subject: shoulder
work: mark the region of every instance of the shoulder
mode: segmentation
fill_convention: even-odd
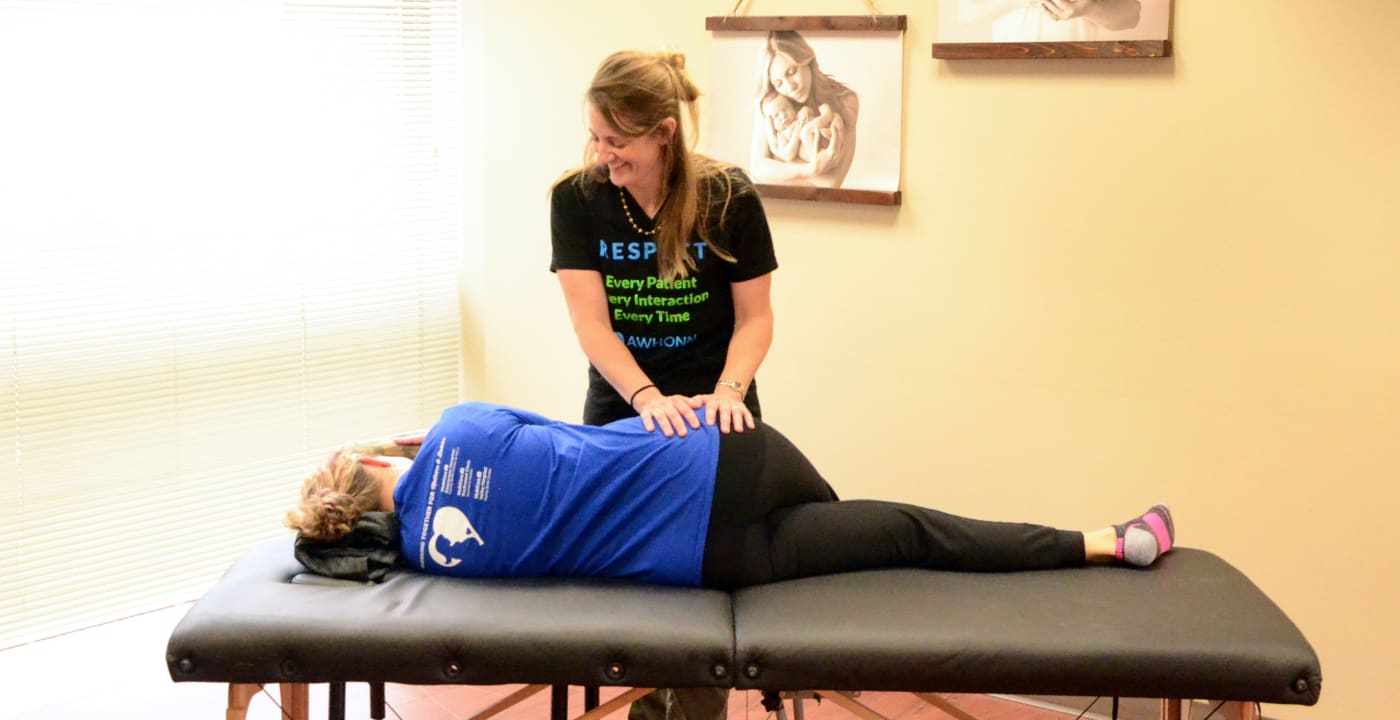
[[[739,166],[706,159],[710,165],[701,176],[700,182],[704,184],[704,193],[714,202],[722,204],[744,196],[756,196],[756,189],[751,179],[743,169]]]
[[[561,202],[585,202],[602,194],[608,185],[605,179],[601,180],[588,170],[577,169],[565,173],[551,186],[550,193],[553,202],[557,205]]]

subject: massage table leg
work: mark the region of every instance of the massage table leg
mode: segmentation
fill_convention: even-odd
[[[383,682],[370,682],[369,687],[370,718],[373,720],[384,720],[385,716],[385,686]]]
[[[278,686],[283,716],[288,720],[308,720],[309,710],[309,686],[302,683],[285,683]],[[251,700],[263,687],[257,684],[230,683],[228,691],[228,703],[226,711],[226,720],[246,720],[248,708]]]
[[[1210,716],[1224,720],[1259,720],[1260,717],[1255,702],[1235,701],[1221,703],[1219,710]],[[1162,720],[1191,720],[1192,700],[1164,699],[1162,703],[1162,709],[1161,716]]]
[[[539,684],[525,686],[513,692],[472,717],[468,720],[485,720],[519,703],[546,688],[552,688],[551,707],[551,717],[563,717],[567,719],[567,685],[550,685]],[[599,705],[599,689],[595,686],[585,687],[585,713],[575,720],[596,720],[651,692],[653,688],[632,688],[605,703]]]
[[[344,682],[330,682],[328,692],[328,717],[332,720],[345,720],[346,704],[346,687]]]
[[[551,686],[551,707],[550,714],[551,720],[568,720],[568,685],[564,684],[555,684]]]
[[[250,701],[261,688],[255,684],[231,684],[228,688],[228,697],[226,713],[226,720],[245,720]]]
[[[1259,720],[1259,715],[1256,704],[1252,702],[1227,702],[1222,709],[1223,717],[1227,720]]]
[[[282,717],[286,720],[309,720],[309,685],[304,683],[283,683],[278,686],[283,713]]]

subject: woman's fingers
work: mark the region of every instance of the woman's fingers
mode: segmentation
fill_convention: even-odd
[[[700,419],[691,404],[692,399],[682,395],[673,395],[658,398],[644,405],[639,411],[645,429],[649,432],[660,430],[665,437],[682,436],[687,436],[688,429],[699,429]]]
[[[703,396],[705,404],[705,421],[707,425],[718,425],[722,433],[737,432],[742,432],[746,429],[753,429],[755,425],[751,412],[742,401],[721,393]]]
[[[721,413],[721,431],[727,433],[731,431],[741,433],[746,429],[754,429],[754,423],[751,412],[741,401]]]

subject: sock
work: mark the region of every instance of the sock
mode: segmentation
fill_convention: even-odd
[[[1119,525],[1114,526],[1117,536],[1116,559],[1124,563],[1139,567],[1147,567],[1172,548],[1174,539],[1174,524],[1169,508],[1165,505],[1160,504],[1152,507],[1142,515]]]

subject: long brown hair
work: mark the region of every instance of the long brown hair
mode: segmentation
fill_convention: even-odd
[[[680,53],[624,51],[612,54],[600,64],[585,96],[586,102],[623,136],[638,137],[661,132],[664,119],[673,118],[677,126],[663,153],[663,203],[656,219],[656,237],[659,278],[670,281],[686,277],[698,267],[687,245],[693,231],[716,256],[733,263],[733,256],[712,241],[712,223],[721,223],[733,194],[750,190],[747,185],[736,186],[729,171],[734,166],[711,159],[692,151],[698,136],[698,89],[685,72],[685,57]],[[586,143],[581,171],[568,173],[555,186],[572,178],[584,187],[608,182],[608,169],[599,163],[592,141]]]

